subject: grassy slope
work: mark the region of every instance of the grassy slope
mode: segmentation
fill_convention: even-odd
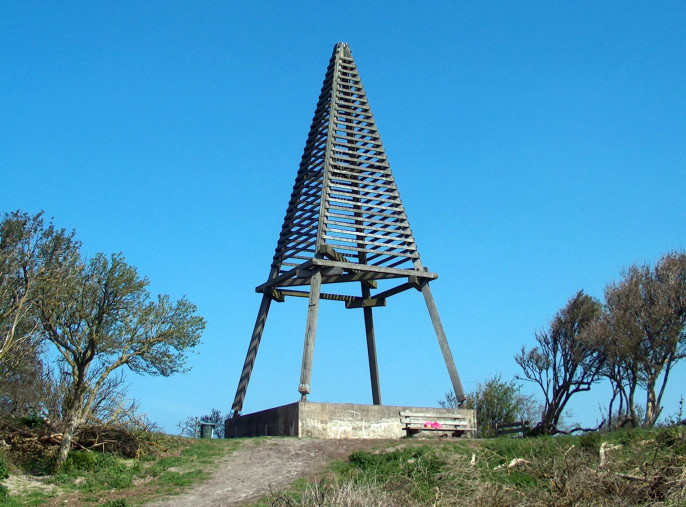
[[[189,487],[208,478],[208,471],[217,460],[239,446],[239,442],[230,440],[205,440],[157,435],[153,440],[158,451],[154,454],[144,454],[132,459],[119,458],[113,455],[93,452],[72,452],[62,473],[41,477],[39,482],[35,480],[22,481],[23,491],[8,497],[0,497],[0,505],[12,506],[29,505],[106,505],[112,507],[137,505],[157,496],[178,494]],[[17,465],[10,465],[10,472],[16,476],[31,469],[32,463],[23,463],[21,467]]]
[[[315,482],[300,481],[291,491],[278,493],[264,500],[260,505],[380,505],[638,505],[686,505],[686,428],[671,427],[653,431],[639,430],[618,431],[613,433],[592,433],[577,437],[544,437],[524,439],[503,438],[471,441],[417,441],[395,450],[383,453],[358,452],[351,456],[348,463],[333,465],[325,477]]]
[[[276,493],[263,501],[262,505],[497,505],[625,505],[648,504],[686,505],[686,427],[672,427],[656,430],[630,430],[611,433],[593,433],[577,437],[545,437],[525,439],[455,440],[402,440],[392,448],[379,452],[370,440],[370,451],[357,451],[346,462],[333,464],[324,476],[312,483],[301,479],[287,492]],[[139,504],[158,495],[178,493],[207,477],[207,472],[219,458],[241,444],[231,440],[199,440],[160,436],[155,445],[161,450],[157,455],[144,454],[135,459],[122,459],[106,454],[75,452],[63,473],[45,478],[52,491],[40,489],[0,501],[1,505],[63,505],[67,499],[69,505],[107,505],[111,507]],[[13,475],[20,470],[11,465]]]

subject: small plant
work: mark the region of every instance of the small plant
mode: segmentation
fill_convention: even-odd
[[[595,431],[585,433],[579,437],[579,444],[581,448],[587,450],[596,452],[600,448],[601,442],[601,433]]]
[[[78,485],[78,489],[90,492],[99,491],[105,489],[119,489],[130,487],[135,476],[141,473],[141,467],[127,467],[121,463],[119,459],[112,455],[86,451],[71,451],[59,473],[53,476],[53,481],[62,485]]]
[[[5,456],[2,454],[0,454],[0,480],[3,480],[9,477],[9,473],[10,471]]]
[[[35,415],[29,415],[31,416],[22,417],[20,420],[21,424],[28,428],[37,429],[46,427],[46,424],[42,417]]]
[[[98,464],[98,457],[94,452],[78,451],[71,451],[69,454],[67,459],[63,466],[61,471],[65,473],[73,471],[91,471],[97,468]]]
[[[420,501],[429,501],[436,496],[435,490],[440,484],[440,474],[445,464],[437,455],[435,451],[427,447],[412,447],[384,453],[373,453],[365,451],[359,451],[352,454],[349,458],[349,462],[343,472],[355,482],[362,483],[386,483],[404,491],[412,497]]]

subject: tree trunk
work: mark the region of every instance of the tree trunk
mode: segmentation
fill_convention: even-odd
[[[634,426],[638,426],[638,418],[636,413],[635,400],[635,395],[636,383],[633,381],[631,382],[629,395],[627,401],[627,410],[630,417],[631,424]]]
[[[555,421],[556,408],[553,404],[549,404],[547,408],[543,411],[542,419],[540,425],[540,429],[541,433],[546,434],[551,434],[555,428],[556,430],[556,419]]]
[[[74,435],[78,426],[78,420],[74,417],[68,422],[64,431],[58,452],[56,464],[56,471],[60,470],[66,461],[72,445]]]
[[[613,387],[613,393],[609,403],[607,419],[607,427],[609,432],[612,428],[612,419],[613,407],[615,400],[616,399],[618,395],[618,391],[616,387]],[[620,401],[620,407],[621,405],[621,399]]]
[[[644,426],[649,428],[653,427],[659,415],[659,408],[657,405],[657,397],[655,391],[656,378],[650,377],[647,382],[646,389],[647,398],[646,401],[646,411],[644,421]]]

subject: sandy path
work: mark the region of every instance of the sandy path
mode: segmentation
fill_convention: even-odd
[[[341,440],[327,440],[299,438],[275,438],[271,439],[246,440],[239,448],[229,454],[215,465],[211,479],[178,496],[170,497],[147,504],[147,506],[237,506],[256,500],[271,491],[276,492],[284,489],[299,477],[312,476],[324,470],[329,462],[336,460],[344,460],[354,451],[363,448],[367,449],[375,447],[374,442],[367,439]],[[375,441],[381,445],[383,441]]]

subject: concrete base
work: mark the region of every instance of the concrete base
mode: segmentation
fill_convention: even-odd
[[[451,409],[397,406],[299,402],[229,419],[225,422],[225,434],[227,438],[266,436],[288,436],[336,439],[343,438],[400,438],[406,435],[400,420],[400,410],[410,410],[416,412],[428,412],[438,415],[459,413],[466,416],[471,422],[471,427],[476,428],[475,411],[467,409]],[[430,432],[435,435],[448,432]]]

